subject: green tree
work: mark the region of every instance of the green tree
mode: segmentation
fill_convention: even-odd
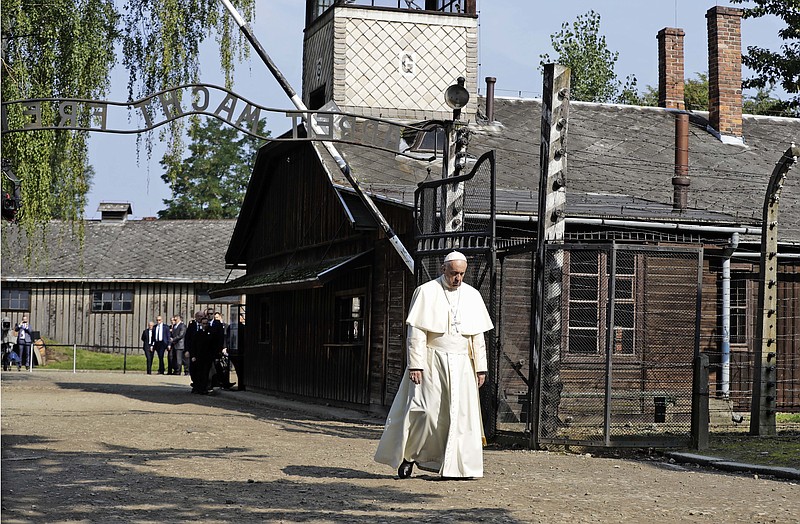
[[[798,109],[792,107],[790,102],[784,101],[772,96],[773,89],[758,88],[755,94],[746,97],[743,102],[743,112],[747,114],[792,117],[798,117]]]
[[[684,102],[687,109],[694,111],[708,111],[708,77],[706,73],[697,73],[697,78],[686,80],[684,84]],[[634,105],[651,106],[657,106],[659,93],[657,88],[648,85],[641,94],[634,91],[628,94],[626,102]]]
[[[586,15],[579,15],[571,25],[564,21],[559,32],[551,35],[551,42],[559,64],[569,67],[571,71],[570,84],[571,99],[592,102],[618,102],[623,103],[631,101],[636,92],[636,77],[628,76],[624,84],[618,80],[614,69],[620,53],[610,51],[607,46],[605,36],[600,35],[600,15],[591,9]],[[554,61],[548,53],[540,55],[540,66]]]
[[[191,141],[188,147],[189,155],[185,159],[169,154],[160,162],[167,169],[161,178],[171,185],[172,197],[163,201],[167,207],[157,213],[160,219],[216,219],[237,217],[242,203],[260,140],[244,134],[212,117],[201,124],[196,118],[192,120],[188,134]],[[257,132],[263,136],[269,136],[264,130],[263,119]]]
[[[686,109],[692,111],[709,111],[709,90],[708,77],[707,73],[696,73],[696,78],[686,80],[684,84],[684,101]]]
[[[788,110],[800,108],[800,0],[731,0],[737,4],[755,4],[755,7],[744,7],[743,18],[756,18],[769,15],[777,16],[785,22],[786,26],[778,31],[778,36],[787,43],[780,46],[780,51],[774,51],[756,46],[749,46],[741,61],[756,74],[742,83],[744,88],[769,89],[778,85],[793,97],[779,109],[784,112]]]
[[[641,93],[637,92],[631,93],[627,102],[625,102],[632,105],[649,106],[658,106],[658,89],[653,87],[654,86],[647,85]]]
[[[234,38],[235,25],[219,0],[52,0],[33,2],[26,0],[4,0],[0,8],[2,24],[2,97],[4,101],[35,98],[63,98],[104,99],[108,91],[111,69],[118,62],[114,46],[120,43],[123,63],[129,71],[128,89],[132,98],[197,80],[199,46],[202,41],[215,34],[219,44],[221,65],[230,88],[233,56],[246,54],[249,48],[242,36]],[[54,217],[81,219],[91,178],[87,170],[87,133],[72,131],[35,131],[3,135],[2,157],[10,160],[22,186],[23,206],[18,218],[30,239],[40,238],[35,229]],[[176,121],[167,135],[172,156],[181,149],[181,122]],[[22,114],[22,107],[10,105],[7,117],[10,127],[16,128],[29,119]],[[55,124],[57,116],[55,104],[42,104],[42,122]],[[255,0],[238,0],[239,9],[247,20],[253,17]]]
[[[791,108],[787,102],[772,96],[772,89],[765,89],[759,88],[754,95],[746,96],[743,102],[743,110],[744,114],[794,117],[798,116],[797,110]],[[693,111],[708,111],[708,77],[706,73],[697,73],[695,79],[686,80],[684,86],[684,102],[687,109]],[[631,98],[630,104],[648,106],[656,106],[658,102],[658,89],[648,85],[641,94],[635,93]]]

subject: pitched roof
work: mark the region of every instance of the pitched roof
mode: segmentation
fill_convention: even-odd
[[[85,238],[82,250],[76,235],[71,234],[69,225],[55,220],[47,226],[44,245],[47,249],[41,253],[37,250],[34,263],[28,268],[24,261],[27,242],[21,227],[14,225],[3,225],[2,280],[34,280],[137,281],[221,283],[239,276],[244,272],[226,270],[224,257],[235,223],[233,219],[220,220],[142,220],[119,222],[85,221]]]
[[[744,115],[744,146],[724,144],[707,129],[706,113],[696,112],[690,116],[689,166],[691,181],[688,210],[678,213],[672,210],[674,162],[674,111],[663,108],[571,102],[567,143],[567,216],[610,216],[630,219],[725,223],[752,225],[760,223],[765,193],[775,164],[794,140],[800,143],[800,119]],[[499,200],[506,200],[506,208],[524,209],[526,214],[536,214],[539,160],[541,101],[537,99],[498,99],[495,103],[495,123],[470,125],[469,152],[477,156],[490,149],[497,151]],[[436,175],[441,169],[440,162],[429,163],[362,147],[340,144],[339,148],[365,190],[412,204],[415,185],[428,177],[428,167]],[[782,241],[800,243],[800,181],[789,180],[784,187],[781,198],[779,234]],[[321,155],[336,183],[344,187],[348,185],[329,156]]]

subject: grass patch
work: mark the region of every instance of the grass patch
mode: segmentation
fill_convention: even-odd
[[[709,455],[744,463],[772,466],[800,468],[800,431],[796,430],[781,431],[777,436],[753,436],[740,433],[723,433],[711,434],[709,448],[700,452],[705,455]],[[782,414],[788,416],[794,420],[798,416],[791,414]]]
[[[85,370],[120,371],[124,368],[128,371],[146,371],[146,359],[144,355],[128,355],[126,363],[124,354],[103,353],[82,349],[77,349],[76,356],[76,370]],[[73,369],[73,350],[68,347],[50,345],[46,350],[46,364],[42,369],[48,369],[69,370]]]
[[[776,413],[776,422],[780,424],[789,423],[793,423],[800,424],[800,413]]]

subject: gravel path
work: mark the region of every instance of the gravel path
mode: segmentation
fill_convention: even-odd
[[[34,522],[388,522],[749,522],[800,522],[800,486],[791,482],[720,473],[656,460],[599,458],[585,455],[491,449],[485,451],[486,478],[469,481],[442,481],[424,472],[401,482],[389,468],[371,461],[381,430],[380,422],[363,415],[268,398],[247,392],[222,392],[206,397],[190,395],[186,377],[112,373],[24,372],[2,373],[2,519],[3,523]]]

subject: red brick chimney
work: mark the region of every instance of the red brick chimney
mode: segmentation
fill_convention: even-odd
[[[684,40],[685,32],[678,28],[664,28],[657,33],[658,46],[659,97],[658,102],[659,107],[679,109],[685,109],[684,94]]]
[[[716,6],[709,9],[706,14],[708,30],[709,86],[709,115],[710,125],[724,137],[742,138],[742,96],[741,25],[742,9]]]

